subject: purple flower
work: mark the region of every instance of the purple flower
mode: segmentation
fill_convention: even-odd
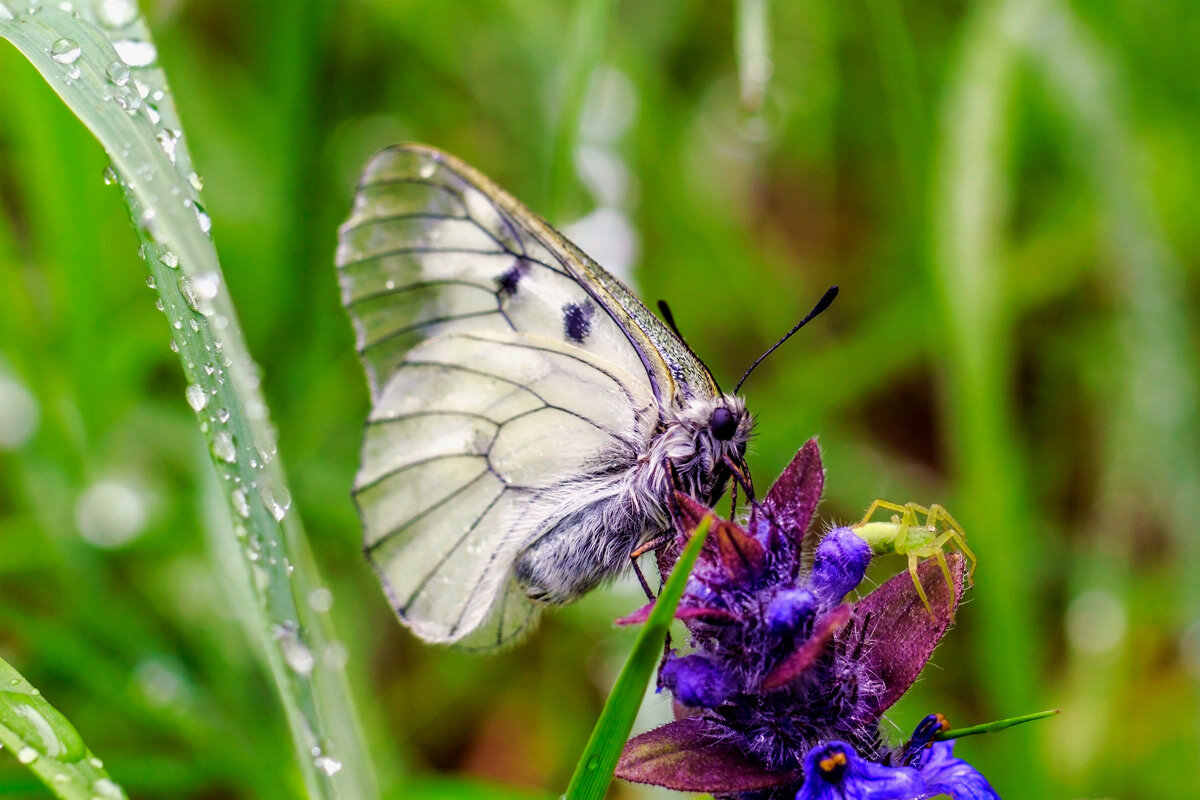
[[[629,741],[617,770],[618,777],[689,791],[706,791],[725,798],[917,798],[926,790],[918,767],[904,756],[934,763],[929,738],[922,738],[909,750],[891,750],[880,733],[879,717],[911,686],[949,625],[963,584],[963,560],[955,554],[947,559],[953,580],[948,585],[932,560],[917,567],[934,613],[928,613],[907,572],[896,576],[853,604],[842,600],[860,584],[871,557],[870,547],[849,528],[835,528],[814,545],[806,535],[825,480],[817,446],[814,440],[804,446],[760,503],[751,504],[746,527],[719,518],[713,523],[676,614],[688,628],[691,652],[669,651],[659,671],[659,688],[673,692],[683,718]],[[658,552],[660,572],[667,575],[688,535],[710,510],[682,494],[676,496],[678,539]],[[649,606],[621,622],[644,622]]]
[[[924,796],[926,787],[918,771],[910,767],[890,767],[861,758],[849,744],[839,741],[833,741],[813,748],[805,757],[804,770],[804,782],[796,796],[796,800],[907,800]]]
[[[1001,800],[998,795],[981,773],[964,760],[953,756],[954,739],[935,743],[920,751],[912,763],[917,767],[926,787],[926,794],[921,797],[949,796],[955,800]]]

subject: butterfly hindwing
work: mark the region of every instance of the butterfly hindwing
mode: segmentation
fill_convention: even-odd
[[[341,230],[337,259],[344,301],[353,320],[373,399],[356,490],[368,554],[400,615],[423,639],[454,642],[473,632],[470,641],[493,647],[527,628],[537,613],[510,576],[515,555],[540,531],[546,495],[590,474],[607,459],[637,459],[658,423],[658,391],[683,383],[708,392],[712,381],[704,367],[624,288],[529,211],[469,167],[437,151],[416,145],[386,149],[370,162],[359,187],[352,216]],[[665,333],[678,346],[666,355],[654,341]],[[693,361],[705,380],[695,379]]]

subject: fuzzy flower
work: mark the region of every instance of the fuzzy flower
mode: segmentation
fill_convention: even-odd
[[[936,731],[926,720],[907,748],[891,749],[880,734],[879,718],[913,683],[949,625],[961,594],[964,566],[958,554],[947,559],[952,582],[944,581],[938,563],[922,562],[917,572],[934,613],[928,612],[908,573],[898,575],[855,603],[843,602],[862,580],[872,555],[871,546],[851,528],[834,528],[813,547],[805,538],[825,480],[817,447],[814,440],[804,446],[761,502],[752,504],[746,526],[715,520],[676,613],[689,629],[691,653],[669,652],[660,669],[658,685],[674,694],[678,720],[629,741],[616,774],[623,779],[747,800],[926,797],[929,786],[965,798],[994,798],[994,794],[962,794],[957,784],[983,778],[940,743],[929,746]],[[691,531],[710,511],[684,495],[677,495],[679,540],[659,551],[659,569],[666,576]],[[646,619],[650,605],[621,622],[636,623]]]

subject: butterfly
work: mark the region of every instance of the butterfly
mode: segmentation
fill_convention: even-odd
[[[741,397],[722,392],[708,369],[681,339],[626,287],[543,220],[475,169],[447,153],[420,144],[389,146],[369,160],[356,191],[351,214],[339,230],[336,260],[343,302],[353,323],[372,398],[354,492],[364,531],[364,549],[401,621],[426,641],[477,649],[495,648],[529,631],[543,606],[571,602],[627,567],[637,550],[671,528],[668,501],[675,489],[713,506],[743,463],[753,421]]]

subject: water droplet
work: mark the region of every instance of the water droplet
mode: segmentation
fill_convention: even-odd
[[[67,71],[67,75],[68,81],[73,81],[78,80],[81,76],[81,70],[78,64],[70,66]]]
[[[36,748],[35,758],[39,755],[45,755],[54,758],[60,757],[66,753],[68,747],[59,738],[49,720],[39,710],[30,704],[19,701],[9,703],[9,710],[24,720],[31,729],[27,737],[27,741],[32,741]],[[31,738],[36,733],[37,741]],[[22,763],[29,763],[22,758]]]
[[[294,624],[290,625],[274,625],[274,636],[279,643],[285,661],[289,667],[298,674],[307,676],[311,673],[315,663],[314,657],[310,649],[301,639],[298,628]]]
[[[151,289],[156,289],[156,284],[154,276],[152,274],[147,276],[146,280],[147,286]]]
[[[167,155],[171,163],[175,165],[176,159],[176,146],[181,135],[179,131],[170,129],[164,129],[156,132],[155,137],[160,146]]]
[[[197,384],[189,384],[185,392],[186,398],[188,403],[194,410],[198,412],[204,409],[207,403],[207,396],[203,388]]]
[[[111,164],[104,169],[102,175],[104,184],[110,186],[118,182],[118,178],[116,173]]]
[[[419,167],[419,176],[424,179],[432,178],[436,170],[436,166],[432,161],[428,161]]]
[[[114,42],[113,46],[120,58],[131,67],[144,67],[152,65],[157,59],[157,50],[152,42],[131,39]]]
[[[107,66],[106,75],[109,82],[118,87],[125,86],[131,75],[130,67],[124,62],[119,60],[115,60]]]
[[[187,180],[194,190],[198,192],[202,190],[203,186],[203,180],[194,170],[187,175]]]
[[[81,55],[81,47],[73,40],[66,38],[60,38],[52,45],[51,52],[52,58],[57,62],[61,64],[73,64]]]
[[[231,494],[231,500],[234,507],[239,516],[243,518],[248,518],[251,510],[247,499],[246,491],[241,488],[236,488]]]
[[[107,27],[114,29],[124,28],[136,19],[138,12],[136,4],[131,0],[102,0],[97,9],[97,15],[100,22]]]
[[[202,205],[196,202],[194,209],[198,224],[202,232],[206,234],[210,233],[212,225],[211,219]]]
[[[159,311],[165,313],[165,307],[162,298],[158,297],[155,301],[155,308]]]
[[[200,299],[196,292],[193,281],[188,275],[182,275],[179,280],[179,289],[189,307],[195,312],[200,313]]]
[[[325,756],[319,756],[313,760],[315,766],[320,769],[328,776],[332,776],[341,770],[342,766],[341,762]]]
[[[222,407],[217,409],[216,413],[217,421],[223,424],[229,421],[230,415],[229,411],[225,408]]]
[[[101,759],[94,756],[88,759],[88,763],[95,769],[102,769],[104,765]]]
[[[196,276],[193,281],[193,287],[199,299],[206,301],[214,299],[217,295],[220,282],[220,275],[212,271],[207,271]]]
[[[24,746],[18,751],[17,756],[18,759],[21,764],[29,764],[35,761],[39,755],[35,749],[29,746]]]
[[[216,455],[224,461],[231,463],[236,459],[236,449],[233,437],[231,433],[227,431],[219,431],[214,438],[213,448]]]
[[[101,800],[125,800],[126,796],[124,792],[118,785],[108,778],[100,778],[93,782],[92,788]]]
[[[286,490],[279,490],[279,495],[274,495],[268,487],[264,486],[262,492],[262,501],[264,505],[272,514],[276,521],[282,521],[285,517],[290,507],[291,499]]]
[[[118,87],[118,89],[114,94],[114,99],[118,106],[129,114],[134,115],[142,107],[142,100],[138,95],[136,91],[127,86]]]
[[[161,262],[168,267],[172,269],[178,268],[179,264],[178,256],[170,250],[164,250],[159,257]]]

